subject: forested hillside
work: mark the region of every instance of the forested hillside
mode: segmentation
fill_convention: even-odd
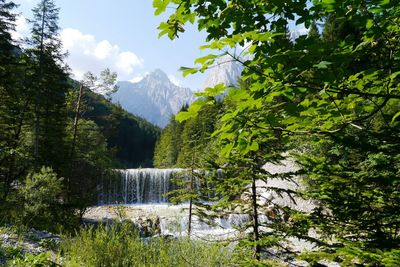
[[[194,166],[200,166],[202,162],[206,161],[216,156],[217,150],[216,143],[212,140],[211,135],[214,131],[219,118],[222,115],[223,105],[221,102],[218,106],[213,107],[211,106],[202,108],[197,117],[183,122],[178,122],[173,115],[169,123],[166,128],[163,129],[161,136],[156,145],[154,155],[154,166],[161,168],[179,167],[184,168]],[[187,110],[187,107],[183,107],[182,111]]]
[[[110,169],[124,167],[152,166],[154,146],[160,130],[144,120],[130,114],[104,97],[91,92],[91,83],[72,81],[69,68],[64,62],[66,56],[62,51],[59,36],[58,14],[59,10],[51,0],[40,1],[33,11],[33,17],[30,22],[31,34],[25,42],[19,43],[12,39],[12,34],[15,30],[16,14],[16,6],[12,1],[0,0],[0,203],[1,221],[54,230],[60,227],[67,228],[77,224],[77,215],[81,215],[87,206],[96,203],[96,180]],[[101,73],[104,82],[102,86],[106,89],[115,83],[115,75],[108,70]],[[87,75],[93,79],[94,75]]]
[[[87,94],[83,98],[87,106],[87,111],[82,114],[82,118],[93,120],[100,128],[100,130],[107,140],[107,144],[115,159],[114,167],[124,168],[153,167],[153,157],[155,145],[161,130],[156,126],[141,118],[127,112],[118,105],[113,103],[102,96],[87,90]]]

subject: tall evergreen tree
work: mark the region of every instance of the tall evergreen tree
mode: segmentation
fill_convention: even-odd
[[[15,48],[12,41],[11,32],[15,30],[15,25],[16,15],[11,11],[17,6],[13,2],[5,0],[0,0],[0,62],[0,66],[3,66],[1,80],[6,77],[2,75],[4,75],[6,68],[4,68],[4,64],[7,63],[7,58],[11,56],[13,48]]]
[[[309,38],[318,39],[320,38],[320,35],[316,22],[313,22],[310,27],[309,31],[307,35]]]
[[[166,168],[176,166],[179,154],[182,144],[182,131],[184,127],[185,123],[180,123],[175,120],[175,116],[171,116],[170,121],[166,128],[162,132],[160,137],[156,145],[154,155],[154,166],[161,168]]]
[[[11,34],[15,27],[16,14],[12,12],[16,6],[13,2],[2,0],[0,2],[0,145],[1,149],[0,156],[0,198],[5,200],[11,188],[11,185],[14,181],[23,177],[29,163],[27,159],[26,147],[30,147],[23,140],[25,130],[24,128],[29,111],[30,95],[31,91],[25,86],[26,70],[25,65],[20,62],[26,61],[20,48],[15,45],[12,39]]]
[[[64,143],[66,120],[65,95],[68,88],[68,82],[67,69],[63,62],[63,54],[61,51],[61,43],[59,37],[58,15],[59,10],[55,5],[53,0],[41,0],[33,10],[33,19],[29,21],[32,25],[31,32],[31,37],[29,41],[31,48],[29,52],[34,61],[33,76],[34,80],[31,86],[35,89],[34,108],[35,117],[34,128],[34,146],[35,164],[37,168],[41,165],[52,166],[58,173],[64,164],[64,157],[66,150]]]

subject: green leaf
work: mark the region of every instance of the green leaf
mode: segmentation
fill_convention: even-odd
[[[332,121],[327,121],[323,126],[324,128],[329,130],[330,129],[331,129],[334,125]]]
[[[249,151],[258,151],[259,149],[259,144],[256,142],[254,140],[248,148]]]
[[[217,58],[218,56],[213,54],[209,54],[209,55],[202,57],[198,58],[195,60],[195,64],[202,64],[202,65],[206,63],[207,61]]]
[[[170,0],[153,0],[153,7],[155,8],[155,12],[154,13],[156,16],[159,15],[165,11],[167,7],[170,2]]]
[[[380,13],[384,10],[381,8],[375,7],[377,8],[371,8],[367,11],[374,13]]]
[[[192,113],[187,111],[181,111],[183,112],[179,112],[176,116],[176,120],[179,120],[177,121],[182,122],[194,117],[196,116]]]
[[[204,89],[205,96],[206,95],[212,97],[213,97],[217,96],[221,94],[226,90],[226,86],[222,83],[220,83],[213,87],[208,87]]]
[[[315,67],[319,69],[327,69],[330,64],[333,64],[330,62],[326,61],[322,61],[319,63],[314,65],[313,67]]]
[[[184,111],[180,112],[176,115],[176,119],[180,122],[182,122],[192,118],[195,118],[200,110],[206,103],[203,99],[199,99],[194,102],[191,105],[188,110],[189,111]]]
[[[322,3],[329,5],[335,4],[336,0],[322,0]]]
[[[373,26],[373,22],[374,23],[372,19],[368,19],[366,24],[366,28],[369,29]]]
[[[183,76],[186,77],[188,75],[197,73],[199,71],[195,68],[181,67],[180,67],[179,71],[181,71]]]
[[[225,156],[226,157],[228,157],[230,154],[235,144],[233,143],[234,142],[230,143],[224,146],[221,151],[221,154]]]
[[[393,116],[392,120],[392,124],[400,115],[400,112],[398,112]]]
[[[309,99],[306,98],[306,99],[301,102],[300,105],[304,107],[309,107],[311,103],[310,103]]]

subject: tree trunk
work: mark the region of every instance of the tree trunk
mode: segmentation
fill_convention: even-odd
[[[76,147],[77,137],[78,126],[80,110],[81,110],[81,104],[83,93],[83,86],[81,83],[80,87],[77,102],[74,120],[73,129],[73,138],[70,155],[71,165],[71,173],[73,169],[74,156]],[[71,179],[67,178],[67,192],[69,192],[70,188],[70,180]]]
[[[73,157],[75,152],[76,143],[78,126],[79,115],[81,107],[81,103],[83,92],[83,85],[80,85],[80,86],[77,103],[75,114],[73,129],[73,139],[71,151],[71,161]]]
[[[190,178],[190,186],[189,191],[192,196],[193,191],[194,183],[194,164],[195,158],[196,148],[195,146],[192,156],[192,162]],[[191,195],[190,197],[189,204],[189,211],[188,230],[188,238],[190,238],[192,221],[192,215],[193,203],[193,199]]]
[[[40,98],[37,94],[36,92],[35,102],[35,106],[34,110],[35,114],[35,123],[34,132],[35,136],[34,145],[35,169],[38,170],[39,166],[38,167],[39,159],[39,145],[40,117],[39,112],[40,114],[40,108],[39,104]],[[42,85],[43,74],[43,70],[44,46],[44,33],[45,21],[46,7],[45,3],[43,9],[42,13],[40,43],[39,67],[40,71],[39,76],[39,82],[40,88]]]
[[[252,198],[253,218],[253,235],[255,244],[253,258],[257,260],[261,260],[260,259],[261,248],[258,242],[260,240],[259,227],[258,217],[257,204],[257,200],[256,183],[256,179],[253,175],[252,184]]]

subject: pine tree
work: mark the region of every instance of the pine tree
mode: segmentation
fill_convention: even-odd
[[[21,49],[14,44],[11,35],[15,28],[15,24],[16,14],[12,12],[16,6],[13,2],[2,0],[0,2],[0,100],[0,145],[1,149],[0,156],[0,198],[4,200],[10,192],[11,184],[16,180],[21,180],[24,176],[29,164],[27,149],[28,145],[22,141],[23,138],[26,133],[25,125],[29,116],[30,111],[29,107],[31,90],[25,86],[26,72],[26,67],[24,63],[26,58]]]
[[[62,60],[64,55],[61,51],[61,43],[59,37],[58,14],[59,10],[52,0],[42,0],[33,10],[33,19],[29,21],[32,25],[30,42],[31,48],[29,51],[31,57],[35,59],[34,66],[34,81],[31,86],[35,89],[34,108],[35,117],[34,128],[34,151],[36,168],[44,165],[53,167],[56,172],[60,171],[64,163],[64,157],[66,150],[64,143],[66,115],[65,102],[65,95],[68,88],[66,68]]]
[[[15,25],[16,15],[11,11],[16,8],[16,5],[12,2],[5,0],[0,0],[0,65],[4,67],[0,73],[2,80],[7,76],[3,76],[5,72],[4,64],[7,63],[6,59],[11,56],[14,48],[13,41],[11,36],[11,32],[15,30]]]
[[[320,37],[320,35],[316,22],[313,22],[310,27],[308,34],[307,33],[308,38],[319,39]]]
[[[157,142],[154,153],[154,165],[159,168],[165,168],[172,167],[176,166],[179,154],[181,149],[182,143],[182,131],[185,124],[180,122],[176,121],[174,116],[171,116],[170,121],[166,128],[163,130],[159,139]]]

